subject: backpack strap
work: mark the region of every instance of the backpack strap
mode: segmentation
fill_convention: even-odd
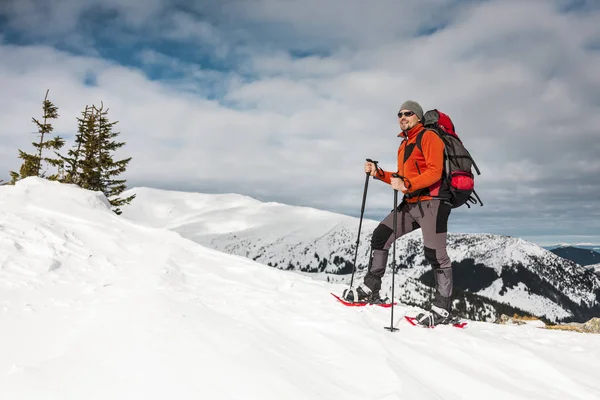
[[[421,151],[422,154],[422,141],[424,133],[429,129],[423,128],[418,134],[416,140],[416,144],[417,148]]]
[[[480,175],[481,175],[480,171],[472,157],[471,158],[471,159],[473,166],[475,169],[477,174]],[[470,157],[470,154],[469,155]]]
[[[473,190],[473,195],[477,198],[475,199],[479,202],[480,206],[483,206],[483,204],[480,198],[477,194],[475,190]],[[476,202],[473,203],[476,204]]]
[[[424,129],[419,132],[416,139],[416,145],[419,150],[423,153],[422,148],[422,142],[424,134],[427,130],[434,132],[437,136],[441,138],[437,132],[433,129],[424,128]],[[447,171],[451,170],[450,169],[450,161],[448,156],[446,147],[446,143],[444,141],[444,172],[442,178],[442,179],[447,175]]]

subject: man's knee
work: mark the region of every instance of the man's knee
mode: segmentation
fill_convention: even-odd
[[[441,268],[451,268],[451,262],[447,253],[446,249],[437,249],[431,248],[424,246],[424,255],[427,262],[429,262],[434,269]]]
[[[426,261],[430,263],[431,264],[433,268],[439,268],[440,264],[437,258],[437,253],[435,249],[424,246],[424,254]]]
[[[379,250],[384,249],[386,243],[390,237],[393,233],[393,229],[383,224],[379,224],[375,230],[374,230],[371,242],[371,248]]]

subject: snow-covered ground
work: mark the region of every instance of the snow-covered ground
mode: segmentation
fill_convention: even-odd
[[[247,259],[211,250],[167,230],[142,226],[113,214],[102,195],[30,177],[14,186],[0,186],[0,398],[13,400],[120,399],[342,399],[346,400],[437,399],[599,399],[600,335],[544,330],[533,325],[509,326],[472,322],[463,330],[447,327],[420,329],[403,322],[402,316],[415,310],[402,306],[394,308],[394,324],[400,331],[391,333],[382,328],[390,325],[390,311],[379,307],[349,308],[337,303],[328,292],[344,288],[290,272],[267,267]]]

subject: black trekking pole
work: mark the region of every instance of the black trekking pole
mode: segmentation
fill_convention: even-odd
[[[363,218],[366,202],[366,198],[369,180],[370,174],[366,172],[364,173],[366,174],[363,194],[361,210],[359,226],[354,258],[352,276],[351,275],[350,290],[353,286],[353,280],[356,269],[356,264],[358,251],[360,240],[360,236],[362,225]],[[374,161],[370,159],[366,159],[366,161],[374,164],[376,169],[378,168],[378,161]]]
[[[385,327],[383,328],[392,332],[399,330],[393,326],[394,318],[393,320],[394,300],[395,275],[396,273],[396,256],[397,222],[397,217],[398,195],[398,191],[394,190],[393,227],[393,233],[394,237],[393,246],[393,259],[392,266],[393,270],[392,277],[391,307],[391,321],[389,327]],[[399,178],[401,177],[397,173],[392,174],[392,178]]]

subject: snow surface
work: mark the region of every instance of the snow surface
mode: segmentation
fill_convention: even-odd
[[[240,255],[262,263],[284,269],[309,272],[312,278],[348,284],[353,261],[359,219],[306,207],[297,207],[275,203],[265,203],[246,197],[229,194],[215,195],[169,191],[147,188],[133,188],[126,195],[136,194],[136,201],[124,210],[123,216],[139,224],[170,229],[202,245],[231,254]],[[494,301],[518,307],[523,311],[555,321],[574,316],[572,311],[562,299],[568,298],[573,304],[593,307],[597,302],[597,292],[600,288],[600,279],[586,277],[576,264],[521,238],[488,234],[464,234],[452,232],[448,238],[448,252],[452,262],[475,260],[500,277],[508,271],[517,271],[520,264],[547,284],[546,288],[533,287],[503,288],[502,280],[489,279],[489,286],[473,291]],[[410,266],[399,271],[395,283],[400,286],[399,295],[404,303],[423,304],[430,298],[430,289],[418,280],[431,268],[424,257],[421,231],[416,231],[397,240],[397,264]],[[379,222],[365,219],[363,223],[357,260],[356,282],[362,281],[370,252],[371,234]],[[391,296],[392,269],[388,267],[382,283],[382,296]],[[481,320],[493,321],[498,317],[497,313],[480,313]],[[340,269],[346,266],[346,274],[340,274]],[[540,285],[529,278],[529,285]],[[469,270],[476,271],[476,266],[468,266]],[[536,291],[544,296],[529,293]],[[556,296],[557,291],[565,297]]]
[[[313,399],[376,400],[409,399],[599,399],[600,335],[545,330],[532,326],[504,326],[471,321],[465,330],[448,327],[420,329],[403,322],[402,315],[416,311],[400,305],[394,309],[394,324],[400,331],[391,333],[382,328],[390,325],[390,310],[377,307],[346,308],[334,300],[329,290],[341,291],[344,285],[332,285],[203,247],[169,230],[142,226],[112,213],[102,194],[29,177],[13,186],[0,186],[0,399],[36,400],[71,399]]]

